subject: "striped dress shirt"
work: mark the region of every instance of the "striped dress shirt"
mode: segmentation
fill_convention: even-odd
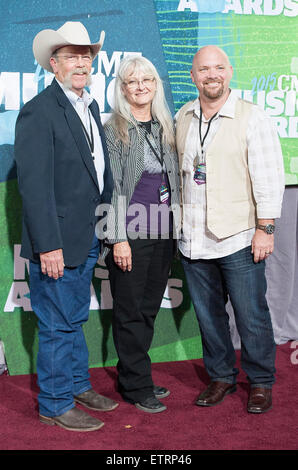
[[[109,122],[105,123],[104,127],[114,182],[114,190],[111,204],[113,208],[108,220],[108,227],[112,230],[108,236],[109,243],[113,244],[119,242],[127,240],[126,223],[126,216],[127,210],[136,186],[140,179],[145,169],[144,159],[146,146],[145,141],[145,128],[141,126],[135,121],[136,125],[129,123],[128,128],[130,143],[128,146],[123,144],[117,136],[114,128]],[[178,160],[176,152],[167,145],[163,147],[164,155],[164,163],[166,167],[170,188],[171,204],[178,208],[180,203],[179,194],[179,185],[180,187]],[[160,125],[158,121],[152,121],[151,132],[157,143],[159,140]],[[174,229],[174,238],[175,236],[175,227]],[[114,216],[114,220],[110,219]],[[179,226],[180,219],[177,225]]]

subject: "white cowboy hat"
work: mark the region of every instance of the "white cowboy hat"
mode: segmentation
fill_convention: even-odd
[[[45,69],[51,72],[53,71],[50,63],[50,59],[54,51],[61,47],[71,45],[89,46],[93,54],[93,58],[97,55],[103,44],[105,36],[105,32],[101,30],[100,38],[97,43],[91,44],[91,42],[87,31],[83,24],[79,22],[67,22],[57,30],[47,29],[39,32],[35,37],[33,43],[33,54],[39,65]]]

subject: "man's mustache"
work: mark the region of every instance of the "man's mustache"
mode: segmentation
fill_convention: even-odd
[[[71,79],[74,74],[81,74],[86,75],[86,86],[90,86],[92,82],[92,78],[90,73],[88,69],[85,67],[78,67],[72,70],[65,76],[64,83],[65,86],[70,89],[72,88],[72,81]]]
[[[83,73],[87,75],[89,75],[89,72],[87,68],[85,67],[79,67],[81,68],[76,68],[69,73],[68,76],[70,77],[74,74],[79,74]]]

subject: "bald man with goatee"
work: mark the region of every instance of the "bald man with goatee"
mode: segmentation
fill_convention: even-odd
[[[274,250],[274,220],[280,217],[284,185],[283,157],[277,133],[266,113],[256,105],[241,99],[230,90],[233,68],[226,53],[216,46],[210,45],[201,48],[194,56],[190,77],[200,93],[198,98],[185,104],[178,112],[176,118],[176,134],[180,165],[182,190],[182,236],[179,247],[190,294],[198,320],[202,339],[204,364],[210,378],[210,383],[206,390],[202,390],[195,404],[206,407],[220,404],[227,395],[236,391],[237,376],[239,371],[235,368],[236,357],[229,330],[229,318],[225,307],[229,296],[233,307],[237,327],[241,340],[241,365],[247,376],[250,386],[247,409],[251,413],[262,413],[272,409],[272,389],[275,379],[275,345],[270,315],[266,299],[265,261]]]

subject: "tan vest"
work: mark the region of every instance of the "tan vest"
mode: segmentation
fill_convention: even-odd
[[[207,210],[207,225],[210,231],[218,238],[225,238],[253,227],[256,225],[256,206],[252,191],[252,185],[248,168],[248,154],[246,140],[246,132],[249,117],[252,111],[253,104],[240,99],[236,102],[234,118],[223,117],[219,129],[208,148],[206,155],[206,188]],[[193,111],[187,112],[193,102],[189,102],[180,109],[176,125],[176,139],[179,161],[181,180],[181,193],[183,198],[182,163],[187,135],[193,115]]]

